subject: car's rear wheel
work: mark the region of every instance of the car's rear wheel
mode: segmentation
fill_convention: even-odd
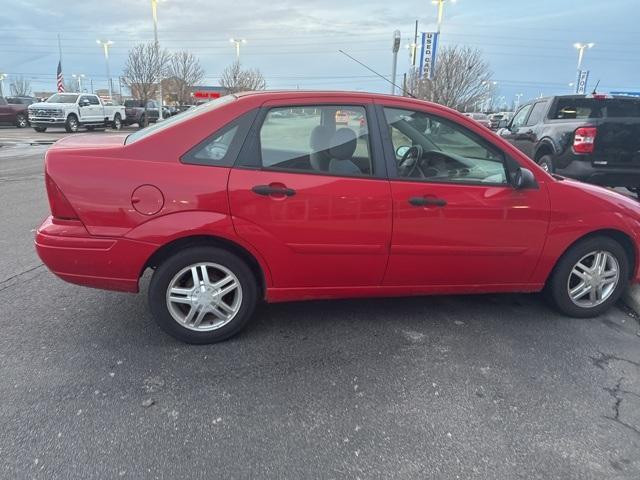
[[[629,260],[625,249],[617,242],[610,237],[598,236],[585,239],[577,243],[566,252],[555,267],[547,286],[548,293],[556,305],[563,313],[575,317],[592,317],[601,314],[617,301],[629,283]]]
[[[119,113],[116,113],[114,117],[114,119],[112,123],[112,128],[115,130],[120,130],[122,127],[122,122],[121,117]]]
[[[544,170],[549,173],[553,173],[555,171],[555,167],[553,159],[551,155],[544,155],[538,159],[537,162],[543,169]]]
[[[34,130],[37,132],[41,133],[46,132],[47,128],[45,127],[34,127]]]
[[[146,117],[144,114],[142,114],[139,120],[138,124],[139,128],[143,128],[147,126],[147,122]]]
[[[16,126],[19,128],[24,128],[28,126],[28,121],[26,116],[22,114],[18,114],[16,117]]]
[[[75,133],[77,132],[79,127],[79,123],[77,118],[74,114],[70,114],[67,119],[65,123],[65,129],[67,133]]]
[[[179,252],[162,262],[155,271],[149,286],[149,302],[154,318],[161,328],[174,337],[187,343],[202,344],[213,343],[227,339],[240,331],[252,315],[257,301],[257,285],[255,277],[245,262],[230,252],[219,248],[209,247],[193,247]]]

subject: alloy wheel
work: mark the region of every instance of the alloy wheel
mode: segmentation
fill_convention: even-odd
[[[188,266],[179,271],[169,283],[166,293],[166,299],[167,307],[173,319],[183,327],[200,332],[216,330],[229,323],[238,313],[242,304],[242,287],[236,275],[227,268],[219,264],[203,262]]]
[[[620,269],[617,259],[612,253],[602,250],[596,250],[585,255],[573,266],[567,281],[567,289],[569,297],[574,304],[583,308],[591,308],[603,303],[613,294],[620,279]]]

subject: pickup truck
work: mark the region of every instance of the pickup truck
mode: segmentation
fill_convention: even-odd
[[[0,124],[9,124],[17,126],[19,128],[24,128],[28,126],[28,114],[27,110],[28,106],[19,102],[14,102],[9,99],[0,96]]]
[[[590,95],[568,95],[536,99],[521,106],[505,128],[500,129],[497,133],[535,161],[546,171],[590,183],[613,187],[626,187],[640,196],[640,99],[629,97],[594,94]]]
[[[121,128],[126,116],[124,107],[117,105],[105,105],[97,95],[91,94],[69,93],[59,93],[51,96],[44,102],[32,104],[28,108],[28,116],[29,122],[37,132],[44,132],[49,127],[64,127],[68,133],[76,133],[81,126],[90,131],[98,127],[111,127],[117,130]]]
[[[159,118],[159,113],[158,104],[152,100],[147,101],[146,109],[143,100],[130,99],[123,102],[126,110],[126,118],[124,122],[127,125],[137,124],[141,129],[151,123],[155,123]]]

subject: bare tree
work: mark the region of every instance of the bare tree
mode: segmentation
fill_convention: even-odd
[[[182,51],[171,55],[167,71],[168,76],[171,77],[172,85],[179,103],[183,105],[189,102],[190,88],[202,81],[204,75],[204,71],[201,66],[199,60],[191,53],[187,51]]]
[[[266,89],[266,82],[261,72],[257,69],[243,69],[239,61],[237,59],[233,64],[225,68],[220,79],[221,86],[225,88],[228,93],[235,93],[243,91],[262,90]]]
[[[161,77],[166,73],[168,63],[170,56],[168,52],[164,49],[159,48],[155,43],[137,44],[130,50],[124,67],[122,79],[124,84],[130,89],[133,96],[143,101],[146,113],[147,103],[150,99],[154,99],[157,94]]]
[[[476,108],[476,106],[485,102],[492,96],[493,84],[491,80],[492,75],[488,63],[483,59],[480,49],[463,46],[446,46],[438,53],[435,71],[432,79],[421,78],[415,73],[409,76],[409,87],[413,94],[417,97],[463,111]]]
[[[10,90],[13,96],[29,96],[31,93],[31,86],[29,80],[22,76],[18,76],[13,78],[10,85]]]

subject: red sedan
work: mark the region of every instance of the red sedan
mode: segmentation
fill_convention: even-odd
[[[158,324],[173,336],[193,344],[220,341],[237,333],[251,316],[259,299],[274,302],[306,299],[495,292],[536,292],[544,289],[563,313],[580,317],[599,315],[616,301],[629,282],[638,280],[640,210],[634,201],[609,190],[550,175],[509,144],[466,116],[441,106],[407,98],[375,94],[295,91],[251,93],[223,97],[130,135],[70,136],[56,143],[46,154],[45,175],[51,213],[36,233],[36,248],[44,263],[63,280],[91,287],[136,293],[144,270],[154,269],[149,289],[149,305]],[[347,111],[366,119],[357,130],[335,124],[338,111]]]

